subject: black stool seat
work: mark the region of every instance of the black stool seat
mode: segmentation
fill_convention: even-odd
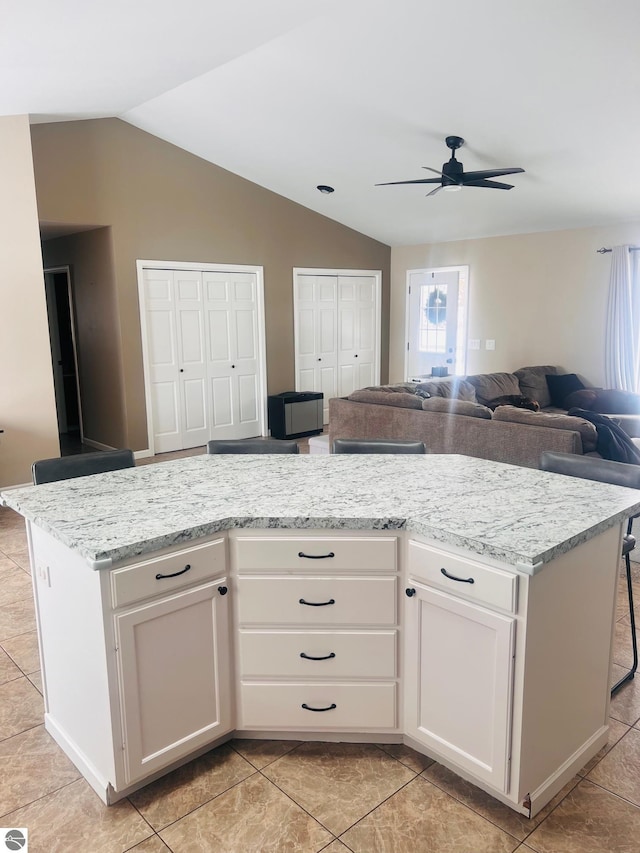
[[[370,439],[366,440],[337,438],[333,440],[332,453],[373,454],[426,454],[426,449],[423,441],[394,439]]]
[[[136,466],[133,452],[129,449],[116,450],[82,454],[71,456],[38,460],[32,464],[32,478],[35,485],[42,484],[128,468]]]
[[[297,442],[293,440],[261,439],[246,439],[242,440],[210,440],[207,445],[207,454],[299,454],[299,448]]]

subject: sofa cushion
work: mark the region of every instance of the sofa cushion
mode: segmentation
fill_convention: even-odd
[[[502,396],[509,395],[518,395],[522,394],[518,380],[514,374],[508,373],[493,373],[491,374],[479,374],[466,377],[466,382],[471,384],[475,388],[476,398],[478,402],[484,405],[489,401]]]
[[[470,401],[457,399],[438,397],[431,397],[422,401],[422,409],[425,411],[431,411],[489,419],[493,416],[491,410],[479,404]]]
[[[462,400],[472,402],[476,402],[476,395],[474,387],[464,379],[454,377],[450,380],[440,381],[429,381],[417,384],[417,390],[429,393],[431,397],[436,397]]]
[[[358,390],[381,391],[391,393],[415,393],[418,384],[414,382],[408,382],[406,383],[401,383],[372,386],[365,386],[365,388]]]
[[[551,405],[551,398],[547,381],[545,376],[557,374],[559,370],[554,366],[545,365],[547,366],[530,366],[517,369],[514,373],[518,380],[522,394],[538,402],[541,408],[544,408]]]
[[[360,389],[353,392],[346,398],[354,402],[369,403],[406,408],[418,409],[422,409],[423,398],[412,393],[400,392],[392,392],[381,390]]]
[[[596,398],[597,393],[595,389],[580,389],[569,394],[564,400],[564,408],[568,409],[575,408],[579,408],[587,410],[591,410]]]
[[[592,423],[581,418],[561,414],[542,412],[536,412],[509,406],[500,406],[494,412],[492,417],[496,420],[505,421],[536,426],[569,430],[580,432],[584,453],[596,450],[597,438],[597,432],[595,427]]]
[[[640,414],[640,395],[632,392],[618,389],[585,389],[569,395],[565,400],[566,408],[576,407],[586,409],[596,413],[607,414],[635,415]],[[584,403],[575,402],[576,398]],[[590,402],[586,396],[591,395]]]
[[[579,390],[583,390],[585,386],[576,374],[548,374],[546,378],[551,400],[551,405],[559,407],[566,408],[565,403],[565,399],[572,393]]]

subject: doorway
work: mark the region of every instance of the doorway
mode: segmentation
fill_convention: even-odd
[[[58,427],[61,455],[65,456],[83,452],[83,434],[78,374],[78,366],[70,272],[69,267],[44,269],[45,292],[47,308]]]
[[[405,380],[420,379],[429,376],[464,375],[466,371],[466,340],[469,268],[464,266],[412,270],[407,271],[406,326]]]

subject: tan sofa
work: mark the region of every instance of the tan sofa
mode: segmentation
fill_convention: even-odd
[[[334,398],[329,401],[329,438],[405,438],[423,441],[430,453],[455,453],[536,468],[542,451],[550,450],[580,454],[595,453],[597,433],[593,424],[581,418],[570,418],[559,407],[552,407],[545,376],[559,371],[554,365],[523,368],[515,373],[486,374],[446,380],[362,389],[345,398]],[[536,412],[510,406],[500,406],[493,411],[484,404],[499,396],[521,394],[540,401],[542,411]]]

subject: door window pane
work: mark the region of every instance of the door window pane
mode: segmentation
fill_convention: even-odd
[[[446,349],[447,321],[447,285],[439,284],[421,285],[420,304],[420,317],[419,348],[421,352],[430,353],[445,353]]]

